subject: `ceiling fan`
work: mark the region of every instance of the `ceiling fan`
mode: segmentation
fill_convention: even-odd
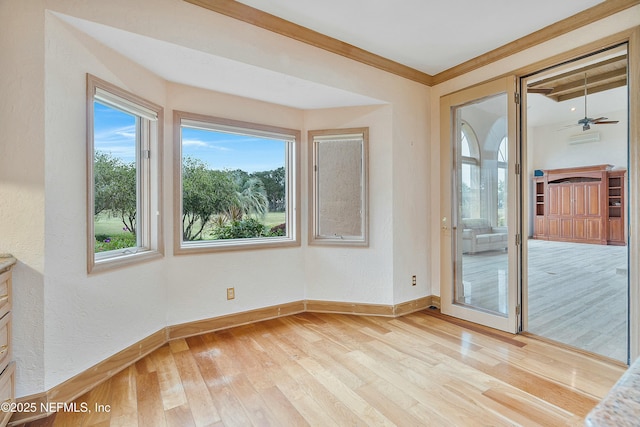
[[[582,130],[585,131],[589,130],[591,124],[595,125],[602,124],[616,124],[620,121],[614,120],[610,120],[606,117],[593,118],[589,118],[587,114],[587,73],[585,73],[584,82],[585,82],[584,87],[584,99],[585,105],[584,109],[585,113],[585,117],[582,119],[580,119],[576,125],[582,125]]]

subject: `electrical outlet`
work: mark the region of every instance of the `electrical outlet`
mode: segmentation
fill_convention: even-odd
[[[227,300],[231,300],[235,298],[235,288],[231,287],[232,288],[227,288]]]
[[[416,275],[413,275],[412,278],[412,286],[416,286],[417,282]]]

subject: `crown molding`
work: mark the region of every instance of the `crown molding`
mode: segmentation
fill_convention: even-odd
[[[299,41],[376,68],[429,86],[432,84],[432,76],[423,72],[388,59],[299,25],[233,0],[183,0],[187,2],[270,31]]]
[[[436,85],[474,70],[510,56],[516,53],[530,48],[548,41],[627,9],[640,4],[640,0],[605,0],[604,2],[541,29],[537,31],[500,47],[432,76],[432,84]]]
[[[430,86],[436,85],[527,49],[632,7],[640,4],[640,0],[608,0],[581,12],[507,44],[432,76],[423,72],[380,56],[257,9],[234,0],[184,0],[184,1],[273,32],[385,71]]]

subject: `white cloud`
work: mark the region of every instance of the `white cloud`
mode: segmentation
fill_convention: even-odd
[[[94,135],[94,144],[97,146],[106,146],[116,144],[118,145],[123,144],[135,145],[135,141],[136,131],[135,126],[125,126],[125,127],[102,129],[100,131],[96,131]]]
[[[206,147],[209,145],[205,142],[200,140],[192,140],[184,139],[182,140],[182,144],[183,146],[194,147]]]
[[[207,148],[212,149],[218,151],[232,151],[230,148],[217,145],[214,143],[204,141],[196,139],[183,139],[182,142],[183,147],[194,148]]]

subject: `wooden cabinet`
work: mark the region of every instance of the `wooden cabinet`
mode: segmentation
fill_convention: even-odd
[[[12,334],[11,322],[12,296],[12,267],[16,260],[11,257],[4,257],[0,255],[0,403],[8,402],[12,404],[15,400],[15,362],[11,362],[12,356],[11,338]],[[11,412],[0,412],[0,427],[6,426],[10,419],[12,414]]]
[[[544,176],[535,178],[534,183],[534,238],[539,239],[601,244],[625,244],[624,227],[624,170],[612,171],[610,164],[586,167],[549,170],[544,170]]]
[[[625,187],[626,171],[622,170],[617,170],[609,172],[607,191],[607,210],[608,218],[607,243],[613,245],[626,245],[625,220]]]
[[[0,402],[6,402],[11,403],[15,402],[15,362],[11,362],[4,370],[0,376]],[[11,412],[0,412],[0,426],[5,427],[10,420],[13,413]]]

